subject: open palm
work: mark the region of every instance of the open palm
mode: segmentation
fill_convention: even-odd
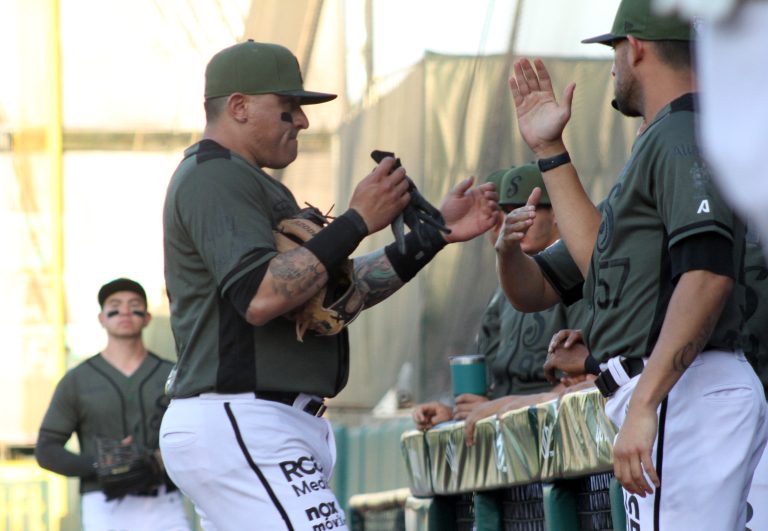
[[[571,115],[571,107],[575,84],[569,84],[564,91],[562,103],[558,103],[553,92],[551,80],[546,68],[541,60],[535,60],[535,70],[528,59],[521,59],[514,64],[514,75],[509,82],[518,119],[518,124],[522,137],[531,149],[535,152],[545,149],[550,144],[561,140],[562,133]]]

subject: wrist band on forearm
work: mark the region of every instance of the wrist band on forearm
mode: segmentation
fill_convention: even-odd
[[[397,243],[395,242],[385,247],[385,253],[398,277],[405,283],[412,279],[447,243],[438,229],[430,227],[430,230],[421,230],[428,240],[426,245],[422,246],[417,237],[412,231],[405,236],[406,250],[405,254],[401,254],[397,248]]]
[[[341,264],[353,252],[368,233],[367,227],[361,216],[354,209],[349,209],[325,227],[309,240],[304,243],[304,247],[315,255],[329,273]]]
[[[568,152],[566,151],[562,153],[552,157],[540,159],[537,160],[537,164],[539,169],[542,173],[556,168],[560,166],[571,162],[571,160]]]
[[[599,375],[601,371],[599,362],[595,358],[590,355],[589,354],[585,360],[584,369],[587,374]]]

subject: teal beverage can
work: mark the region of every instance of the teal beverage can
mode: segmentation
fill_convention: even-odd
[[[454,397],[467,393],[484,396],[486,395],[486,372],[485,357],[480,354],[469,354],[465,355],[453,356],[449,358],[451,373],[452,389]]]

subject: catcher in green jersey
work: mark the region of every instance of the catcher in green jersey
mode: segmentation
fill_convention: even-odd
[[[472,239],[494,226],[497,210],[495,189],[489,184],[472,187],[473,179],[465,179],[449,191],[439,211],[418,197],[400,162],[385,153],[374,170],[354,187],[348,209],[295,246],[281,246],[277,240],[288,236],[285,220],[302,216],[293,192],[267,172],[286,167],[297,158],[300,133],[310,125],[302,106],[330,101],[336,95],[305,90],[297,58],[289,50],[276,44],[245,41],[220,51],[209,61],[205,74],[206,123],[202,140],[189,147],[169,183],[164,210],[165,275],[178,360],[167,385],[171,401],[161,426],[160,444],[167,472],[195,505],[205,529],[346,529],[345,513],[328,484],[334,466],[336,449],[330,424],[324,417],[325,399],[337,395],[347,384],[351,356],[347,327],[311,327],[294,318],[310,300],[333,285],[345,270],[354,289],[330,314],[345,314],[349,319],[387,298],[411,279],[448,244]],[[350,258],[364,238],[390,225],[411,227],[407,236],[396,230],[397,242],[361,257]],[[432,211],[431,223],[422,227],[418,212]]]
[[[107,344],[104,349],[67,372],[58,384],[41,426],[34,454],[41,467],[66,476],[79,477],[82,497],[82,526],[86,530],[122,529],[176,531],[189,529],[180,493],[164,472],[159,455],[159,427],[168,402],[163,389],[173,364],[148,351],[143,344],[142,332],[151,320],[144,288],[132,279],[120,278],[103,285],[98,294],[99,320],[107,335]],[[64,446],[74,432],[78,438],[80,454],[72,453]]]
[[[605,411],[620,428],[614,447],[614,472],[624,489],[628,526],[639,529],[743,529],[747,518],[747,492],[767,436],[766,407],[760,383],[740,347],[744,287],[742,283],[744,228],[717,191],[699,151],[695,131],[695,81],[690,59],[690,26],[674,17],[661,17],[652,12],[649,0],[622,0],[610,33],[586,40],[613,47],[614,107],[627,116],[642,116],[647,124],[636,140],[629,159],[599,212],[589,199],[566,150],[562,133],[569,119],[575,84],[567,85],[561,102],[556,101],[547,69],[542,62],[516,61],[510,85],[522,138],[536,154],[568,252],[586,280],[583,292],[589,316],[583,339],[593,358],[580,349],[577,356],[560,356],[548,364],[569,374],[597,372],[596,384],[608,399]],[[541,270],[516,248],[516,241],[536,215],[532,208],[527,219],[507,219],[498,248],[500,275],[506,278],[505,291],[515,301],[515,291],[529,291],[522,299],[544,307],[561,299],[551,284],[542,280]]]

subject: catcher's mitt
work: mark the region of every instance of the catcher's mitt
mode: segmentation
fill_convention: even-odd
[[[354,280],[354,270],[352,260],[346,259],[337,270],[328,272],[329,278],[327,284],[302,305],[285,314],[285,318],[296,321],[297,340],[301,341],[309,329],[319,335],[333,335],[338,333],[355,319],[363,309],[364,300]],[[294,217],[283,219],[278,225],[274,233],[277,250],[282,253],[294,249],[313,237],[328,223],[328,218],[313,206],[302,210]]]
[[[152,451],[141,451],[135,443],[124,444],[120,441],[100,437],[97,441],[97,475],[99,483],[108,500],[124,497],[129,494],[137,494],[148,493],[154,490],[164,483],[164,471],[160,461]]]

